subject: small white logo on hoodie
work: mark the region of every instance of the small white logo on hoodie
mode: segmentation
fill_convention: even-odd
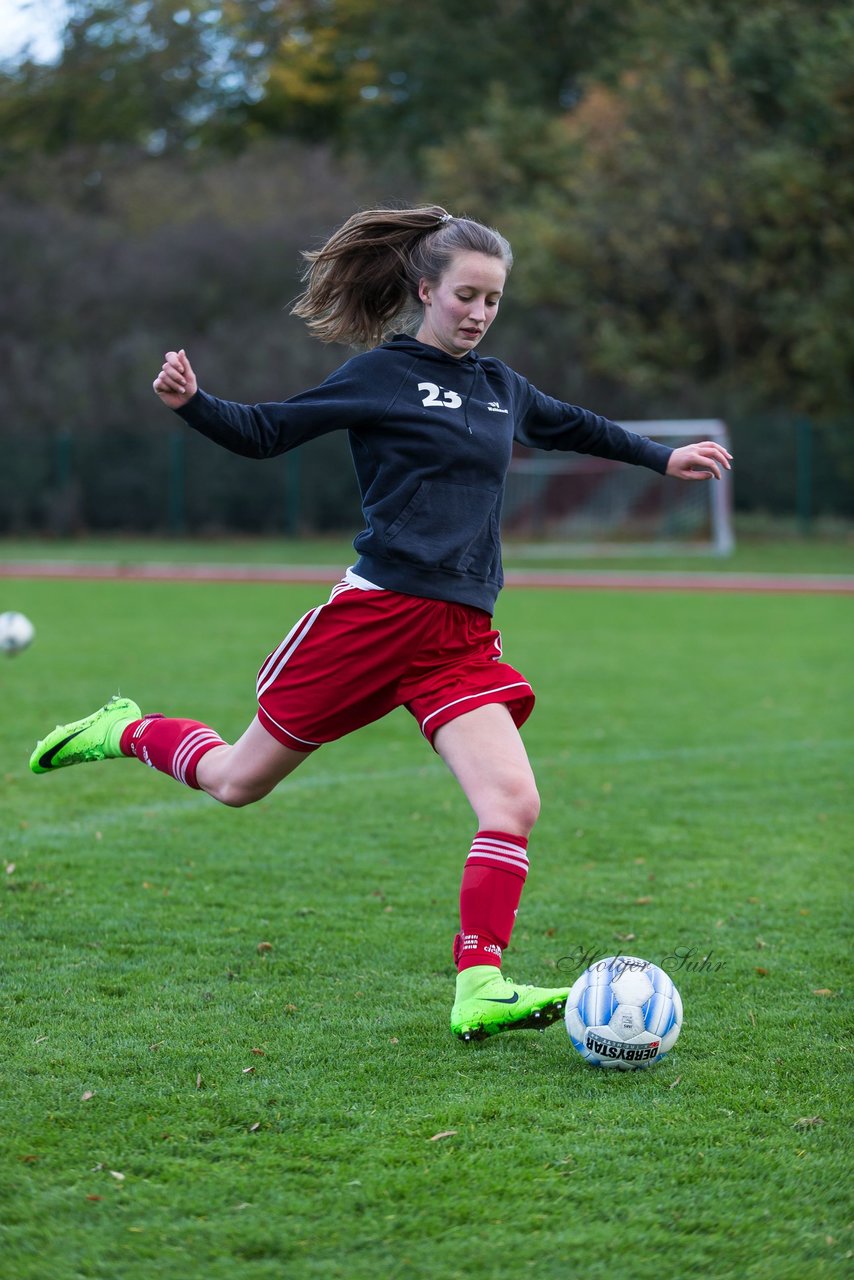
[[[498,401],[488,402],[488,411],[493,412],[506,414],[510,411],[501,407]]]

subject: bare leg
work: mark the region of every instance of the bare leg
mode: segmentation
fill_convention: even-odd
[[[434,738],[435,748],[459,783],[475,813],[480,829],[496,830],[527,837],[539,816],[539,798],[535,780],[522,739],[506,706],[502,704],[488,704],[460,716],[439,729]]]
[[[296,752],[280,743],[255,719],[237,742],[229,746],[217,746],[206,753],[199,762],[196,772],[196,779],[200,788],[222,803],[232,807],[242,807],[263,798],[283,779],[295,770],[311,753]]]

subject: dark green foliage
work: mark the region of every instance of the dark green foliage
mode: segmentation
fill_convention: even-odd
[[[119,527],[106,488],[127,485],[126,518],[142,528],[217,526],[224,519],[254,530],[278,527],[279,493],[296,489],[293,475],[259,478],[263,499],[252,501],[253,470],[192,456],[196,497],[188,490],[182,518],[169,494],[169,422],[148,390],[166,347],[186,345],[207,388],[238,399],[278,398],[320,380],[345,353],[320,349],[286,313],[299,288],[300,251],[315,246],[356,207],[425,198],[499,225],[513,241],[517,260],[501,318],[485,344],[550,392],[615,417],[723,417],[731,422],[745,467],[737,473],[736,502],[742,511],[801,511],[805,481],[788,464],[799,419],[813,423],[811,512],[849,517],[854,468],[851,440],[854,181],[851,91],[854,27],[849,3],[778,0],[605,5],[510,0],[429,6],[343,0],[221,5],[75,0],[58,64],[7,66],[0,75],[0,232],[7,277],[0,303],[0,338],[9,363],[0,382],[0,442],[13,460],[0,473],[0,528]],[[344,448],[336,441],[300,464],[307,489],[300,508],[288,497],[285,521],[321,528],[353,511]],[[70,431],[76,458],[99,457],[103,482],[58,490],[55,442]]]

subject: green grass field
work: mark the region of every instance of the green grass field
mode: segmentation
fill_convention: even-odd
[[[530,844],[532,869],[505,969],[524,982],[573,981],[581,953],[628,951],[665,964],[684,996],[685,1028],[670,1058],[647,1072],[596,1072],[575,1055],[562,1026],[465,1047],[448,1034],[458,883],[474,824],[465,802],[404,711],[318,754],[264,803],[234,812],[128,760],[37,778],[25,769],[32,743],[55,723],[90,711],[118,688],[150,709],[198,717],[233,737],[254,714],[254,669],[301,612],[320,599],[317,587],[17,581],[4,584],[5,605],[28,612],[39,630],[32,650],[0,665],[3,1089],[0,1095],[0,1274],[4,1280],[223,1280],[568,1277],[832,1278],[850,1273],[850,1075],[845,1012],[849,991],[852,714],[852,602],[845,598],[507,591],[498,608],[507,657],[532,678],[540,702],[524,733],[543,793],[543,816]]]
[[[738,532],[734,553],[725,557],[691,553],[661,555],[652,548],[648,553],[590,555],[568,542],[560,555],[554,544],[505,542],[504,561],[509,568],[629,569],[666,571],[854,574],[854,532],[849,528],[837,537],[797,537],[783,524],[775,523],[763,534]],[[152,537],[108,536],[73,539],[0,539],[0,560],[47,560],[110,561],[126,564],[185,561],[189,562],[266,564],[297,563],[345,567],[354,560],[351,538],[339,536],[312,539],[205,537],[188,540]]]

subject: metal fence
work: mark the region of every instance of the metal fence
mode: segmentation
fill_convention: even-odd
[[[0,429],[0,534],[65,536],[89,532],[126,532],[200,535],[231,532],[292,535],[359,529],[359,502],[346,433],[337,432],[264,464],[228,453],[181,427],[158,432],[94,428],[72,434],[59,424],[54,431],[40,435],[4,426]],[[782,416],[729,421],[734,456],[733,495],[736,514],[754,513],[795,519],[806,534],[822,516],[854,520],[854,427]]]

